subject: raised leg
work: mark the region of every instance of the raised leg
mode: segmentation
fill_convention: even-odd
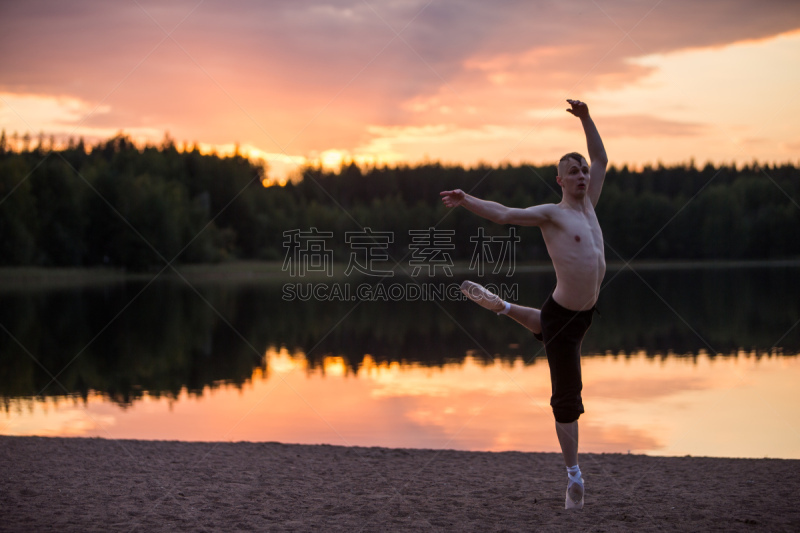
[[[510,304],[510,310],[505,314],[529,330],[536,334],[541,334],[542,331],[540,317],[541,313],[540,309],[522,306],[515,304]]]
[[[507,303],[492,293],[482,286],[476,283],[469,281],[464,281],[461,285],[461,291],[471,300],[485,308],[497,313],[502,312],[520,324],[534,333],[541,334],[540,310],[539,309],[508,303],[509,308],[507,312],[503,312]]]

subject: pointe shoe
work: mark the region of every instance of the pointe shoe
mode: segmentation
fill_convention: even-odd
[[[460,287],[461,292],[471,300],[481,306],[496,313],[505,310],[505,302],[496,295],[492,293],[482,286],[471,281],[464,281]]]
[[[584,504],[584,483],[582,477],[575,476],[568,474],[569,481],[566,493],[565,504],[565,509],[582,509]],[[573,497],[570,496],[570,489],[573,488]],[[579,495],[579,500],[573,499]]]

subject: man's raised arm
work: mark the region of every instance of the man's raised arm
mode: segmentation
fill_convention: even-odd
[[[596,205],[599,199],[605,177],[608,160],[604,146],[598,131],[592,119],[589,114],[588,106],[581,101],[568,99],[567,101],[572,107],[566,110],[580,119],[586,136],[588,152],[591,163],[590,170],[590,180],[588,193],[593,206]]]
[[[465,193],[459,189],[448,191],[442,191],[440,195],[445,206],[450,207],[462,206],[477,215],[499,224],[514,224],[526,226],[539,226],[551,218],[552,204],[534,206],[524,209],[510,208],[496,202],[480,199]]]

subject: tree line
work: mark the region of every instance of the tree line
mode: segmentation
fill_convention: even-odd
[[[287,231],[315,229],[332,234],[326,245],[338,260],[346,261],[352,251],[344,235],[367,228],[394,235],[385,252],[397,259],[408,255],[411,230],[452,230],[452,259],[471,259],[477,227],[484,227],[487,235],[506,235],[509,229],[492,224],[461,209],[448,210],[441,205],[439,191],[456,188],[517,208],[560,200],[555,166],[508,165],[467,168],[437,163],[362,168],[350,163],[337,172],[305,167],[300,180],[283,186],[263,187],[268,169],[237,154],[229,157],[200,153],[195,147],[181,150],[168,138],[160,145],[138,146],[123,134],[89,147],[79,140],[60,150],[41,142],[12,150],[3,131],[0,137],[0,265],[109,266],[138,271],[162,267],[169,261],[199,263],[239,259],[280,260],[286,256]],[[664,259],[775,259],[800,257],[800,241],[794,234],[800,223],[800,170],[792,164],[734,166],[690,163],[676,166],[647,166],[640,170],[610,166],[596,212],[603,228],[609,260]],[[518,228],[522,239],[516,248],[516,260],[538,260],[547,258],[542,239],[536,228]]]

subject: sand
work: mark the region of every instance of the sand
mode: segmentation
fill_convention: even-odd
[[[564,511],[566,477],[559,454],[507,452],[501,453],[348,447],[270,443],[204,443],[66,438],[0,437],[0,531],[477,531],[800,531],[799,481],[800,461],[775,459],[671,458],[613,454],[582,454],[580,462],[587,485],[586,505],[582,511]]]

